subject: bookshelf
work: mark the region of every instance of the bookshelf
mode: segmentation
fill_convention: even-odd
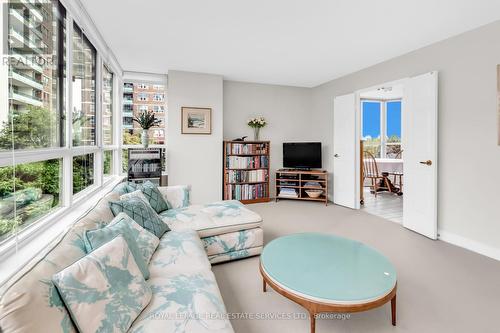
[[[223,146],[224,161],[223,178],[223,200],[238,200],[245,204],[270,201],[269,193],[270,161],[270,141],[224,141]]]
[[[162,165],[162,148],[151,148],[147,149],[137,148],[128,148],[128,181],[138,183],[142,183],[148,181],[148,180],[158,185],[161,185]]]
[[[328,191],[328,173],[324,170],[307,171],[305,170],[291,170],[281,169],[276,171],[276,201],[283,199],[301,200],[310,201],[317,201],[322,202],[328,205],[328,199],[327,195]],[[306,192],[308,190],[321,190],[324,192],[318,197],[314,198],[309,196]],[[281,189],[285,189],[288,191],[283,190]],[[287,194],[282,194],[284,192]]]

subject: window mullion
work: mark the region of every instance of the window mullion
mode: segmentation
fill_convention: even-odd
[[[73,127],[72,129],[73,113],[73,88],[72,84],[73,76],[73,68],[72,64],[73,54],[73,19],[70,15],[67,19],[66,36],[66,70],[67,74],[66,81],[66,139],[66,146],[70,152],[63,157],[62,180],[62,192],[61,197],[63,206],[68,207],[72,205],[72,185],[73,181],[72,162],[72,158],[71,151],[73,143],[72,141],[73,133],[72,135]]]

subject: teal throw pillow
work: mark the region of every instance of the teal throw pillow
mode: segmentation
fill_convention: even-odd
[[[142,191],[148,200],[149,203],[156,213],[160,213],[170,208],[167,203],[158,189],[158,187],[151,182],[147,180],[142,186]]]
[[[151,288],[145,280],[132,255],[125,239],[121,235],[117,237],[87,255],[53,276],[52,280],[63,302],[79,332],[127,332],[134,321],[153,298]]]
[[[141,199],[136,197],[132,197],[127,199],[118,201],[110,201],[109,204],[111,210],[114,216],[117,216],[119,213],[124,212],[138,224],[159,238],[166,232],[170,230],[165,222],[164,223],[158,215],[148,203]]]
[[[107,243],[119,235],[122,235],[126,241],[131,252],[137,264],[145,279],[149,279],[149,270],[146,262],[137,244],[135,235],[136,233],[125,219],[120,219],[119,221],[99,229],[89,230],[86,231],[84,240],[87,254]]]

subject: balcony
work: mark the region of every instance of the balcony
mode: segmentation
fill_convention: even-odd
[[[123,88],[123,92],[126,93],[133,93],[133,85],[132,87],[128,86],[124,86]]]
[[[38,97],[31,95],[26,94],[16,91],[9,93],[9,99],[11,99],[13,103],[13,104],[22,105],[31,105],[39,107],[43,106],[42,100]]]
[[[43,68],[37,62],[34,56],[32,55],[24,55],[16,52],[12,52],[10,56],[10,63],[12,67],[22,69],[32,69],[38,72],[39,73],[43,73]]]
[[[133,99],[123,99],[123,104],[126,105],[133,105]]]
[[[32,76],[20,72],[15,70],[11,70],[10,72],[9,70],[9,78],[13,81],[13,85],[28,87],[34,88],[40,90],[44,89],[42,83],[38,81]]]

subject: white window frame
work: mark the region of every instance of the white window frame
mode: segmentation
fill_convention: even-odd
[[[78,207],[83,207],[90,197],[107,186],[108,187],[121,179],[120,151],[121,147],[121,133],[123,82],[123,71],[116,58],[104,41],[88,14],[82,10],[78,2],[70,0],[60,0],[61,5],[66,9],[66,72],[65,85],[66,89],[65,102],[66,121],[65,126],[65,146],[43,149],[21,150],[0,152],[0,167],[36,162],[52,159],[62,159],[62,170],[60,188],[60,202],[59,206],[40,218],[37,222],[27,226],[21,231],[0,243],[0,263],[6,258],[22,249],[34,255],[41,249],[30,249],[31,240],[36,239],[40,233],[53,225],[61,223],[60,217],[71,212],[78,211]],[[101,98],[96,98],[96,145],[73,147],[72,142],[72,88],[73,30],[74,23],[80,28],[88,40],[94,47],[96,51],[96,83],[95,94]],[[102,68],[104,64],[113,74],[113,128],[114,144],[110,146],[104,146],[102,142]],[[73,179],[72,164],[74,155],[94,154],[94,184],[74,195],[72,191]],[[113,164],[112,176],[105,180],[103,178],[103,150],[113,150]],[[9,270],[15,271],[21,268],[25,261],[21,261],[8,266]],[[9,88],[2,83],[0,87],[2,96]],[[49,243],[53,239],[44,239],[43,243]]]
[[[402,102],[402,98],[386,99],[376,99],[368,98],[366,99],[361,99],[361,103],[362,105],[361,109],[362,111],[360,116],[361,120],[361,124],[363,125],[363,110],[364,112],[363,104],[364,102],[373,103],[380,103],[380,146],[381,144],[380,151],[380,158],[387,158],[387,146],[388,142],[387,125],[387,103],[394,102]],[[362,138],[364,133],[361,133]],[[403,134],[401,132],[401,137]]]

